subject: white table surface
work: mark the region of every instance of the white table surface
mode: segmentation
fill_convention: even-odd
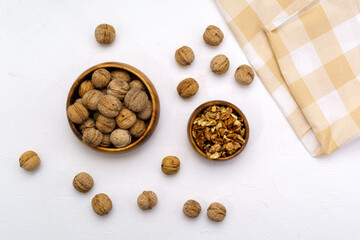
[[[0,107],[1,111],[0,138],[0,239],[164,239],[238,239],[255,240],[274,239],[278,240],[311,239],[360,239],[360,203],[360,139],[355,140],[329,156],[318,158],[311,157],[297,138],[283,115],[258,78],[249,87],[242,87],[234,81],[233,75],[237,66],[248,62],[212,0],[152,1],[96,1],[0,0]],[[107,61],[125,62],[142,70],[152,81],[157,89],[161,103],[161,117],[155,133],[139,150],[128,153],[111,155],[94,151],[81,143],[72,133],[66,120],[65,103],[68,91],[78,75],[90,66]],[[222,162],[209,161],[198,155],[190,146],[185,131],[188,118],[194,108],[207,100],[222,99],[232,102],[244,111],[249,121],[251,130],[249,143],[243,152],[233,160]],[[100,46],[93,37],[95,26],[104,22],[114,25],[117,35],[115,42],[110,46]],[[182,100],[176,93],[177,82],[187,77],[194,77],[200,84],[199,92],[190,100]],[[113,210],[105,217],[96,216],[91,207],[91,198],[102,191],[113,200]],[[34,149],[42,159],[41,166],[37,171],[29,173],[19,167],[18,158],[25,150]],[[209,47],[202,41],[202,33],[208,24],[218,25],[226,36],[219,47]],[[80,171],[90,172],[96,184],[88,194],[81,194],[72,187],[72,179]],[[229,57],[231,65],[229,71],[222,76],[216,76],[208,69],[211,58],[221,52]],[[182,45],[192,46],[196,56],[192,65],[186,68],[178,66],[174,59],[174,51]],[[153,210],[144,212],[137,207],[136,198],[144,190],[154,190],[160,200]],[[227,216],[222,223],[211,222],[206,215],[207,206],[214,201],[222,202],[227,207]],[[178,156],[182,163],[180,172],[173,176],[165,176],[160,169],[161,159],[168,155]],[[199,200],[203,210],[197,219],[188,219],[182,212],[182,206],[187,199]]]

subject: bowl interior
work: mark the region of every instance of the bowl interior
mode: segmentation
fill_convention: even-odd
[[[128,71],[131,75],[133,79],[138,79],[145,85],[148,95],[152,102],[152,114],[150,120],[147,120],[148,124],[147,128],[143,135],[139,138],[134,141],[130,144],[122,148],[110,147],[103,147],[99,146],[95,147],[90,147],[96,150],[108,152],[119,152],[128,150],[139,144],[144,142],[148,138],[150,137],[152,133],[155,129],[158,121],[160,110],[160,105],[158,95],[156,90],[154,86],[148,77],[143,73],[139,70],[127,64],[114,62],[108,62],[93,66],[82,73],[76,80],[72,86],[69,92],[67,100],[66,107],[67,108],[76,101],[80,97],[78,93],[78,89],[81,83],[86,80],[91,80],[91,76],[94,71],[101,68],[105,68],[110,71],[117,70],[123,70]],[[82,135],[77,125],[76,125],[68,119],[69,125],[76,136],[82,141]]]
[[[247,120],[245,116],[241,110],[233,104],[232,103],[220,100],[215,100],[213,101],[205,102],[196,108],[191,115],[188,122],[188,136],[192,146],[197,152],[206,158],[209,159],[205,153],[199,148],[194,139],[192,135],[193,125],[193,123],[196,117],[204,110],[211,106],[217,105],[218,106],[222,106],[231,107],[237,114],[243,118],[245,127],[245,138],[244,136],[245,143],[235,152],[231,155],[226,157],[221,157],[217,159],[211,159],[221,161],[230,159],[238,155],[245,147],[248,141],[249,137],[249,125]]]

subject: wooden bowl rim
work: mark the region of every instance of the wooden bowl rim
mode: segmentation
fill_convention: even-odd
[[[102,147],[100,146],[92,147],[84,143],[87,146],[93,149],[104,152],[123,152],[133,148],[133,147],[137,145],[150,136],[155,129],[156,128],[160,113],[160,104],[157,92],[154,86],[149,78],[142,72],[136,68],[132,66],[125,63],[115,62],[105,62],[93,66],[84,71],[75,81],[69,91],[66,104],[66,109],[72,104],[71,100],[73,96],[78,90],[79,85],[83,82],[88,75],[98,69],[103,68],[114,68],[127,71],[138,77],[146,87],[150,95],[152,102],[152,115],[150,121],[146,130],[142,136],[135,141],[128,145],[124,147],[120,148],[111,147],[111,148]],[[82,135],[77,129],[74,123],[67,117],[70,126],[73,132],[82,143]]]
[[[231,103],[223,100],[212,100],[204,103],[198,106],[192,113],[188,121],[188,126],[187,128],[188,132],[188,137],[192,146],[196,152],[197,152],[202,156],[208,159],[218,161],[223,161],[228,160],[235,157],[236,156],[241,153],[247,144],[250,135],[249,126],[247,119],[245,115],[238,107]],[[214,106],[212,105],[221,105],[230,107],[234,110],[244,119],[245,129],[245,142],[242,146],[241,148],[231,155],[226,157],[221,157],[217,159],[212,159],[208,158],[206,154],[198,147],[192,136],[193,121],[199,113],[210,106]]]

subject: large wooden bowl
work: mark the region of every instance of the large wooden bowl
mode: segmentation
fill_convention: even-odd
[[[154,86],[150,80],[146,75],[136,68],[124,63],[110,62],[105,62],[91,67],[82,73],[76,80],[72,86],[69,92],[66,104],[66,109],[72,104],[79,98],[78,89],[81,83],[86,80],[91,78],[91,74],[96,70],[101,68],[105,68],[110,71],[118,69],[127,71],[140,80],[146,86],[148,94],[152,102],[152,115],[150,119],[151,120],[147,120],[148,126],[146,130],[142,136],[134,141],[130,144],[126,146],[121,148],[111,147],[108,148],[99,146],[90,148],[105,152],[123,152],[132,149],[136,146],[138,146],[145,142],[151,135],[155,129],[157,125],[159,119],[160,113],[160,104],[157,92]],[[82,135],[77,125],[70,121],[68,117],[68,122],[73,132],[78,139],[82,141]]]
[[[188,121],[187,132],[189,140],[194,150],[204,157],[208,159],[209,159],[205,153],[199,148],[194,139],[192,135],[193,125],[193,123],[196,117],[204,110],[211,106],[217,105],[220,106],[224,106],[232,108],[236,113],[244,119],[245,131],[245,139],[244,137],[245,143],[238,150],[231,155],[226,157],[221,157],[217,159],[210,159],[213,160],[222,161],[230,159],[236,156],[242,152],[246,145],[248,141],[249,137],[249,125],[247,120],[245,116],[241,110],[233,104],[225,101],[219,100],[215,100],[213,101],[205,102],[196,108],[191,115]]]

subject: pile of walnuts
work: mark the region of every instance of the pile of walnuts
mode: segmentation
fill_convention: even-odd
[[[146,88],[143,83],[128,72],[123,70],[114,70],[110,72],[108,69],[102,68],[93,72],[91,76],[91,80],[86,80],[82,82],[78,89],[79,98],[67,109],[67,115],[70,120],[75,123],[82,134],[82,138],[83,142],[92,147],[100,146],[108,148],[113,147],[119,148],[127,146],[134,140],[142,136],[146,130],[148,125],[147,120],[151,119],[152,111],[152,103],[147,92]]]

